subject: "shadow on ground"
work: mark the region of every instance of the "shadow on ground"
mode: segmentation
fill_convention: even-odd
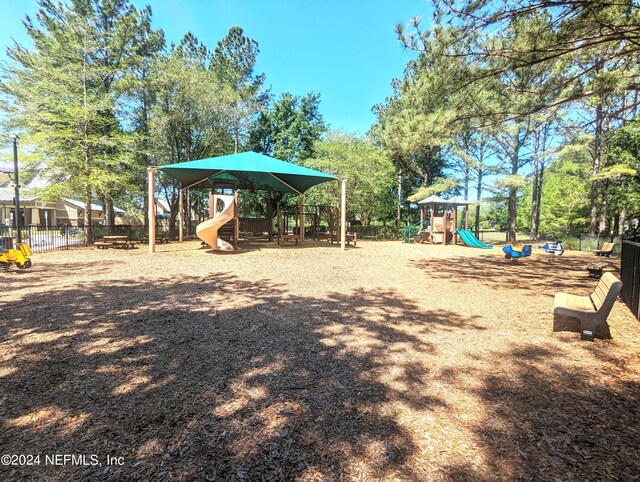
[[[232,479],[255,480],[353,476],[358,459],[367,459],[366,470],[377,476],[400,473],[415,448],[412,440],[385,405],[400,402],[409,407],[443,406],[443,400],[425,393],[430,371],[422,362],[391,363],[391,355],[437,354],[437,346],[422,341],[409,330],[395,326],[395,320],[412,319],[423,334],[463,327],[466,322],[453,312],[427,313],[391,291],[356,291],[348,295],[333,294],[327,299],[295,297],[268,281],[247,282],[230,275],[215,275],[200,279],[170,279],[148,284],[103,281],[45,293],[12,303],[0,303],[2,406],[3,427],[0,443],[6,453],[72,453],[123,456],[127,463],[121,467],[0,467],[0,477],[46,476],[53,480],[101,476],[107,479]],[[393,385],[379,381],[393,367],[397,371]]]
[[[412,266],[429,272],[431,278],[440,278],[455,279],[462,282],[471,281],[476,281],[493,288],[504,289],[519,289],[527,291],[533,296],[537,296],[541,293],[548,292],[552,296],[557,291],[562,291],[582,289],[586,292],[595,288],[597,281],[588,277],[587,265],[597,262],[605,265],[605,271],[611,271],[618,276],[619,260],[607,258],[587,258],[580,256],[546,256],[538,255],[513,262],[505,259],[501,256],[470,257],[457,259],[453,262],[437,263],[436,270],[432,260],[424,260],[412,262]]]
[[[577,367],[571,372],[561,362],[566,353],[560,350],[530,345],[517,348],[497,356],[492,354],[497,363],[506,362],[513,365],[513,372],[484,377],[481,387],[473,391],[487,408],[485,417],[473,431],[480,445],[484,464],[481,468],[468,463],[443,468],[449,479],[459,481],[530,480],[637,480],[640,469],[637,450],[640,437],[640,382],[629,380],[604,384],[598,381],[598,374],[590,367]]]
[[[292,296],[285,288],[267,280],[245,281],[227,273],[198,278],[175,277],[150,283],[101,281],[52,291],[9,303],[0,303],[0,378],[2,384],[0,445],[5,453],[96,454],[104,464],[106,455],[124,457],[125,465],[79,466],[0,467],[0,479],[43,478],[50,480],[268,480],[365,478],[421,479],[423,474],[415,459],[425,438],[399,422],[399,411],[447,413],[462,410],[440,392],[433,380],[478,399],[484,415],[463,425],[481,457],[480,464],[449,463],[434,452],[438,477],[444,480],[592,480],[633,479],[640,471],[637,452],[640,386],[627,380],[608,385],[585,366],[575,371],[560,362],[568,351],[529,345],[515,345],[510,351],[478,355],[478,362],[493,364],[496,370],[453,366],[436,374],[431,371],[440,355],[439,336],[454,333],[483,333],[487,328],[452,311],[428,312],[392,290],[354,290],[347,294],[334,293],[325,298]],[[535,268],[531,275],[544,280],[544,268]],[[517,283],[520,271],[505,271]]]

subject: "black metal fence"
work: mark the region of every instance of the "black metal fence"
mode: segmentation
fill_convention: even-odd
[[[621,291],[621,297],[637,319],[640,319],[640,243],[629,240],[622,241],[621,264],[621,281],[624,283]],[[640,241],[637,239],[634,241]]]
[[[92,231],[92,241],[88,237],[88,228],[64,225],[58,226],[50,226],[28,225],[20,228],[21,239],[24,243],[28,244],[33,252],[41,252],[68,249],[86,246],[105,235],[109,234],[107,226],[95,225]],[[140,240],[147,235],[144,226],[116,225],[111,235],[126,235],[132,240]],[[16,229],[0,225],[0,248],[14,248],[16,241]],[[158,225],[157,236],[167,236],[167,230]]]
[[[85,229],[80,227],[64,226],[47,226],[30,225],[21,227],[20,231],[22,242],[28,244],[33,252],[42,252],[47,251],[73,248],[87,245],[87,234]],[[0,226],[0,243],[3,248],[13,248],[17,239],[16,234],[16,229],[4,226]]]
[[[622,239],[620,235],[602,234],[591,235],[587,234],[581,234],[579,237],[579,245],[578,249],[581,251],[591,251],[600,249],[604,243],[611,242],[615,243],[614,248],[613,255],[616,256],[620,255],[621,249],[621,243]]]

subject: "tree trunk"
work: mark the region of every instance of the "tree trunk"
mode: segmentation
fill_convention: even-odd
[[[625,233],[626,213],[626,208],[622,208],[619,213],[618,227],[618,234],[622,237]]]
[[[517,188],[513,186],[509,187],[508,204],[508,225],[507,229],[508,233],[508,239],[511,243],[516,241],[516,227],[517,205]],[[518,129],[515,135],[514,150],[511,159],[511,174],[514,175],[518,174],[519,162],[520,134],[520,129]]]
[[[538,200],[539,202],[538,190],[540,187],[539,170],[540,172],[540,135],[539,130],[536,130],[534,139],[533,160],[533,168],[532,172],[533,176],[532,183],[532,188],[530,230],[530,239],[533,240],[537,239],[538,235],[539,217],[539,213]]]
[[[538,178],[537,194],[536,209],[536,222],[537,220],[536,229],[536,236],[540,235],[538,232],[539,230],[540,220],[542,200],[542,191],[544,179],[544,173],[545,167],[543,162],[540,168]]]
[[[173,209],[175,208],[171,205],[171,210],[169,222],[169,239],[175,239],[176,237],[176,229],[177,211]]]
[[[601,166],[602,143],[603,125],[603,104],[601,100],[596,107],[596,121],[594,137],[594,153],[592,169],[592,177],[595,177],[599,173]],[[597,210],[599,185],[600,183],[594,179],[592,179],[590,198],[590,215],[589,234],[593,235],[596,234],[597,222]]]
[[[606,185],[604,183],[602,191],[602,196],[600,204],[600,216],[598,226],[598,232],[603,233],[607,231],[608,204],[608,201],[606,189]]]
[[[186,191],[186,204],[185,202],[186,210],[185,216],[186,218],[187,232],[187,236],[190,236],[192,232],[192,207],[190,197],[190,191],[188,188]]]
[[[87,243],[90,244],[93,242],[92,223],[92,212],[91,208],[92,200],[92,195],[91,188],[88,184],[85,187],[85,201],[84,224],[84,229]]]
[[[475,209],[475,234],[479,240],[480,220],[481,201],[482,195],[482,187],[483,171],[483,167],[481,164],[478,169],[477,178],[477,184],[476,188],[477,194],[477,203]]]
[[[108,195],[106,195],[103,200],[104,222],[108,234],[113,235],[115,231],[115,221],[114,216],[115,214],[113,206],[113,202],[112,198]]]
[[[516,223],[517,201],[517,188],[513,187],[509,187],[508,208],[509,215],[508,220],[508,239],[511,243],[516,241]]]
[[[144,192],[143,196],[144,213],[148,213],[149,202],[148,189],[148,181],[147,176],[144,176],[143,187],[143,192]],[[149,230],[149,224],[148,215],[143,216],[144,222],[144,230],[147,234]]]
[[[402,193],[402,175],[400,172],[398,175],[398,189],[397,208],[396,223],[396,227],[400,227],[401,221],[401,215]]]
[[[470,168],[467,163],[465,167],[464,174],[464,199],[467,200],[468,198],[469,190],[470,172]]]

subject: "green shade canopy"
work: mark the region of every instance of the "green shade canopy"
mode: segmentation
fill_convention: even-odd
[[[266,190],[288,193],[293,192],[303,193],[312,186],[325,182],[338,179],[334,176],[273,158],[265,155],[250,151],[241,153],[168,165],[159,168],[178,180],[183,188],[189,187],[210,178],[216,179],[235,178],[239,189]]]

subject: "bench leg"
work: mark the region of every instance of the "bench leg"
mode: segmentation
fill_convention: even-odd
[[[597,337],[603,339],[610,339],[612,338],[609,327],[608,322],[599,320],[599,319],[588,318],[581,321],[581,340],[593,341]]]

